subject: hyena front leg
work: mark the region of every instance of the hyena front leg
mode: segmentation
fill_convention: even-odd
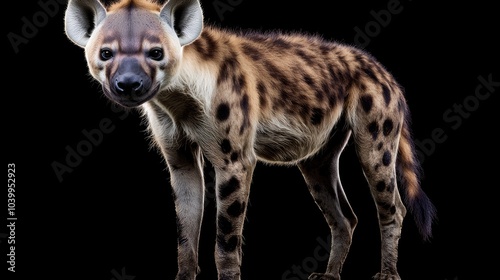
[[[240,269],[242,261],[242,234],[252,175],[256,162],[254,155],[247,156],[243,155],[238,156],[239,159],[221,168],[216,166],[217,198],[217,231],[215,251],[215,259],[217,267],[219,280],[240,280]]]
[[[178,272],[175,280],[194,280],[199,271],[198,262],[198,248],[200,231],[203,213],[204,199],[204,187],[202,157],[199,147],[194,144],[185,144],[175,150],[164,151],[170,172],[177,218],[178,246]]]

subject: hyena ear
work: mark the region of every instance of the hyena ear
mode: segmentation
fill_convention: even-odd
[[[202,31],[203,25],[203,14],[199,0],[170,0],[162,7],[160,14],[161,18],[175,30],[179,39],[181,46],[189,44],[199,37]]]
[[[65,32],[69,39],[81,47],[85,47],[91,35],[93,30],[106,16],[106,11],[102,3],[96,0],[69,0],[65,15]]]

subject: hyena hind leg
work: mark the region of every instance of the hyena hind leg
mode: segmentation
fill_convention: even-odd
[[[325,273],[314,273],[308,278],[312,280],[340,280],[340,273],[352,242],[352,236],[357,222],[357,218],[352,209],[342,188],[339,176],[339,158],[342,151],[349,140],[351,132],[347,130],[335,132],[323,151],[313,157],[302,162],[298,165],[304,177],[310,192],[319,208],[322,212],[331,230],[332,241],[328,263]]]
[[[399,138],[395,132],[387,135],[384,140],[373,141],[373,135],[361,133],[355,133],[354,137],[358,156],[376,206],[380,231],[381,243],[381,271],[373,277],[376,280],[398,280],[400,279],[397,269],[398,249],[398,245],[401,234],[403,221],[406,214],[406,209],[401,199],[398,189],[395,163],[397,154],[397,142]]]

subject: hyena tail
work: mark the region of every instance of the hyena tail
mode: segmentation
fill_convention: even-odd
[[[396,163],[398,171],[402,193],[408,210],[413,214],[416,224],[424,240],[428,241],[432,234],[432,225],[436,217],[436,209],[426,194],[425,194],[420,185],[420,181],[421,167],[416,155],[409,124],[409,117],[407,116],[402,126],[397,161]]]

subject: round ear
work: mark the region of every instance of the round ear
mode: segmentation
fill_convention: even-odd
[[[164,21],[174,29],[179,39],[181,46],[189,44],[199,37],[202,31],[203,25],[203,14],[199,0],[170,0],[161,8],[160,16]]]
[[[85,47],[94,29],[106,16],[106,11],[103,5],[98,0],[69,0],[64,19],[65,23],[65,32],[69,39],[79,46],[81,47]]]

